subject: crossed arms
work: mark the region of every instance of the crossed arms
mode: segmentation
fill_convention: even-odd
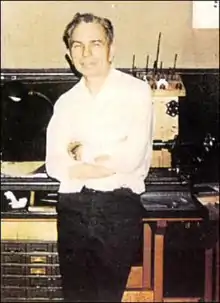
[[[107,177],[119,173],[130,173],[136,169],[142,162],[147,155],[151,156],[153,123],[153,116],[151,104],[146,108],[146,103],[142,102],[139,102],[135,111],[129,132],[124,139],[116,144],[111,153],[107,152],[95,156],[92,163],[84,162],[81,156],[84,148],[86,148],[82,142],[75,141],[67,143],[65,136],[65,129],[57,126],[62,124],[60,120],[61,116],[55,112],[48,126],[47,133],[46,156],[46,168],[49,175],[59,180],[70,179],[91,179]]]

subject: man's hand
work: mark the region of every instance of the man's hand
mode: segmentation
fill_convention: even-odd
[[[68,145],[67,149],[68,153],[72,159],[80,161],[82,157],[82,151],[83,147],[81,143],[82,142],[76,141],[72,142],[71,141]]]

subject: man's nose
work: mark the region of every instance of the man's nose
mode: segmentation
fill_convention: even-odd
[[[83,49],[83,56],[86,57],[90,55],[91,55],[91,47],[89,46],[84,46]]]

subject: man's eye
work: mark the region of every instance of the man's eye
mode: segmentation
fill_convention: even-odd
[[[81,45],[79,44],[73,44],[73,48],[76,49],[81,47]]]
[[[101,43],[99,42],[94,42],[93,45],[97,47],[101,46]]]

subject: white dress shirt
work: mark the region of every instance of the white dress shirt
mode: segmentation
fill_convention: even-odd
[[[153,106],[151,90],[148,83],[113,68],[112,67],[100,91],[95,97],[91,94],[86,86],[83,78],[67,92],[60,96],[54,106],[54,112],[47,129],[46,160],[46,168],[48,175],[60,181],[59,192],[65,193],[78,192],[85,186],[94,190],[109,191],[123,187],[129,188],[134,192],[140,194],[145,190],[144,180],[148,173],[151,161],[152,153],[153,119]],[[111,158],[106,167],[114,171],[116,173],[107,177],[82,180],[78,179],[70,179],[68,176],[68,167],[83,162],[94,163],[94,158],[107,153]],[[74,160],[68,155],[67,148],[69,142],[80,141],[83,145],[83,152],[81,161]]]

